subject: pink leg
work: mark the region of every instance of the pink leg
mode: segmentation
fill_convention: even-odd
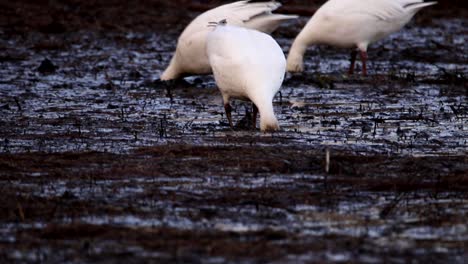
[[[225,103],[227,104],[224,104],[224,106],[227,118],[229,122],[230,127],[233,128],[233,126],[231,114],[232,108],[229,103]]]
[[[353,75],[354,73],[355,66],[355,62],[357,54],[357,51],[355,50],[353,50],[351,54],[351,62],[350,67],[348,73],[349,75]]]
[[[360,51],[360,53],[362,64],[362,74],[363,76],[367,76],[367,70],[366,63],[368,56],[367,57],[367,52],[365,51]]]
[[[258,111],[258,109],[254,103],[252,103],[253,112],[252,121],[252,127],[255,131],[256,127],[256,123]]]

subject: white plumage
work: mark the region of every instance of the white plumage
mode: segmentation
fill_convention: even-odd
[[[201,74],[210,74],[211,70],[206,53],[206,37],[211,29],[207,26],[209,22],[218,21],[223,19],[227,19],[231,25],[235,25],[258,30],[263,32],[270,33],[276,29],[282,21],[293,19],[298,17],[294,15],[273,14],[272,12],[282,5],[276,1],[262,2],[239,1],[229,4],[223,5],[205,12],[194,19],[185,29],[179,37],[176,50],[171,60],[170,64],[160,77],[161,80],[167,80],[174,79],[188,75]]]
[[[361,58],[363,65],[363,75],[366,75],[367,46],[371,43],[377,41],[401,29],[422,8],[437,3],[420,0],[330,0],[319,8],[300,33],[295,40],[288,55],[287,70],[291,72],[298,72],[303,71],[303,56],[308,46],[314,44],[326,44],[339,47],[348,48],[357,48],[360,52]],[[352,74],[354,70],[354,64],[357,52],[353,50],[349,73]]]
[[[213,31],[208,34],[207,41],[207,51],[209,62],[212,67],[215,79],[219,89],[222,94],[227,117],[232,128],[231,109],[229,102],[231,98],[253,101],[254,126],[257,113],[258,110],[260,114],[260,127],[262,131],[273,131],[279,129],[279,125],[274,113],[272,101],[275,95],[280,88],[284,78],[286,67],[286,61],[282,50],[274,39],[270,36],[266,34],[255,30],[229,25],[225,25],[225,21],[221,21]]]

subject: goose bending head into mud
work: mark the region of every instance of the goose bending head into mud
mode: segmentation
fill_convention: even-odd
[[[229,21],[223,20],[217,23],[210,23],[216,28],[207,35],[207,53],[217,85],[222,95],[227,118],[231,127],[233,127],[231,115],[230,98],[252,101],[253,105],[253,123],[255,126],[257,113],[260,112],[260,129],[264,132],[271,132],[279,129],[278,121],[275,116],[272,102],[275,95],[281,87],[284,78],[286,67],[286,61],[282,50],[274,39],[270,36],[264,33],[258,31],[232,25],[228,25]]]
[[[354,70],[355,62],[358,51],[362,62],[362,74],[366,75],[367,48],[370,43],[377,41],[401,29],[420,9],[437,3],[421,0],[330,0],[320,7],[295,39],[289,53],[287,63],[287,70],[290,72],[303,72],[303,57],[307,47],[313,44],[324,44],[346,48],[358,48],[351,53],[351,64],[349,70],[349,74],[353,74]]]
[[[160,77],[161,80],[169,80],[191,75],[209,74],[212,72],[206,52],[206,37],[210,30],[207,26],[209,22],[227,19],[230,25],[234,25],[258,30],[267,33],[271,33],[284,21],[298,18],[294,15],[273,14],[272,12],[282,5],[275,1],[257,2],[259,1],[238,1],[209,10],[195,18],[185,29],[179,37],[176,49],[169,65]]]

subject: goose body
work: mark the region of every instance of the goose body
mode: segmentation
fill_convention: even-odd
[[[262,131],[273,131],[279,129],[279,125],[274,113],[272,101],[275,95],[280,88],[284,78],[286,67],[286,61],[282,50],[274,39],[270,36],[264,33],[258,31],[236,26],[219,24],[207,37],[207,51],[209,62],[212,67],[215,79],[223,98],[224,105],[229,122],[232,128],[230,98],[252,101],[254,109],[254,125],[258,110],[260,114],[260,127]]]
[[[401,29],[420,10],[424,7],[435,4],[437,2],[429,2],[422,0],[330,0],[320,7],[295,39],[288,55],[287,70],[291,72],[299,72],[303,71],[303,57],[307,47],[313,44],[325,44],[345,48],[357,48],[360,52],[363,65],[363,74],[366,75],[366,69],[367,49],[369,44],[379,40]],[[353,51],[351,59],[351,65],[349,73],[352,74],[354,70],[354,62],[357,55],[357,51]]]
[[[161,80],[167,80],[174,79],[188,75],[201,74],[208,74],[212,73],[206,52],[206,38],[211,29],[207,26],[209,22],[218,21],[226,18],[230,25],[235,25],[258,30],[266,33],[270,33],[276,29],[283,21],[297,18],[297,16],[277,14],[271,13],[282,5],[275,1],[262,2],[238,1],[209,10],[195,18],[185,29],[179,37],[176,50],[169,65],[160,77]]]

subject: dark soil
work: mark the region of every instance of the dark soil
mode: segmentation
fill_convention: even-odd
[[[347,76],[349,51],[320,46],[311,47],[307,53],[305,74],[287,75],[274,104],[282,131],[270,135],[249,129],[250,104],[235,101],[233,117],[237,124],[234,130],[229,129],[219,93],[211,76],[197,76],[178,81],[162,82],[157,79],[170,59],[179,33],[197,12],[218,3],[213,1],[185,2],[186,9],[180,8],[182,1],[66,1],[1,1],[0,13],[0,263],[73,262],[238,263],[391,262],[465,263],[468,256],[468,124],[468,71],[467,18],[464,3],[443,1],[438,8],[429,8],[421,13],[402,31],[369,47],[370,77]],[[293,39],[307,20],[305,16],[280,28],[274,36],[287,53]],[[284,12],[312,13],[318,4],[309,5],[304,1],[286,1]],[[326,163],[327,152],[331,163]]]

